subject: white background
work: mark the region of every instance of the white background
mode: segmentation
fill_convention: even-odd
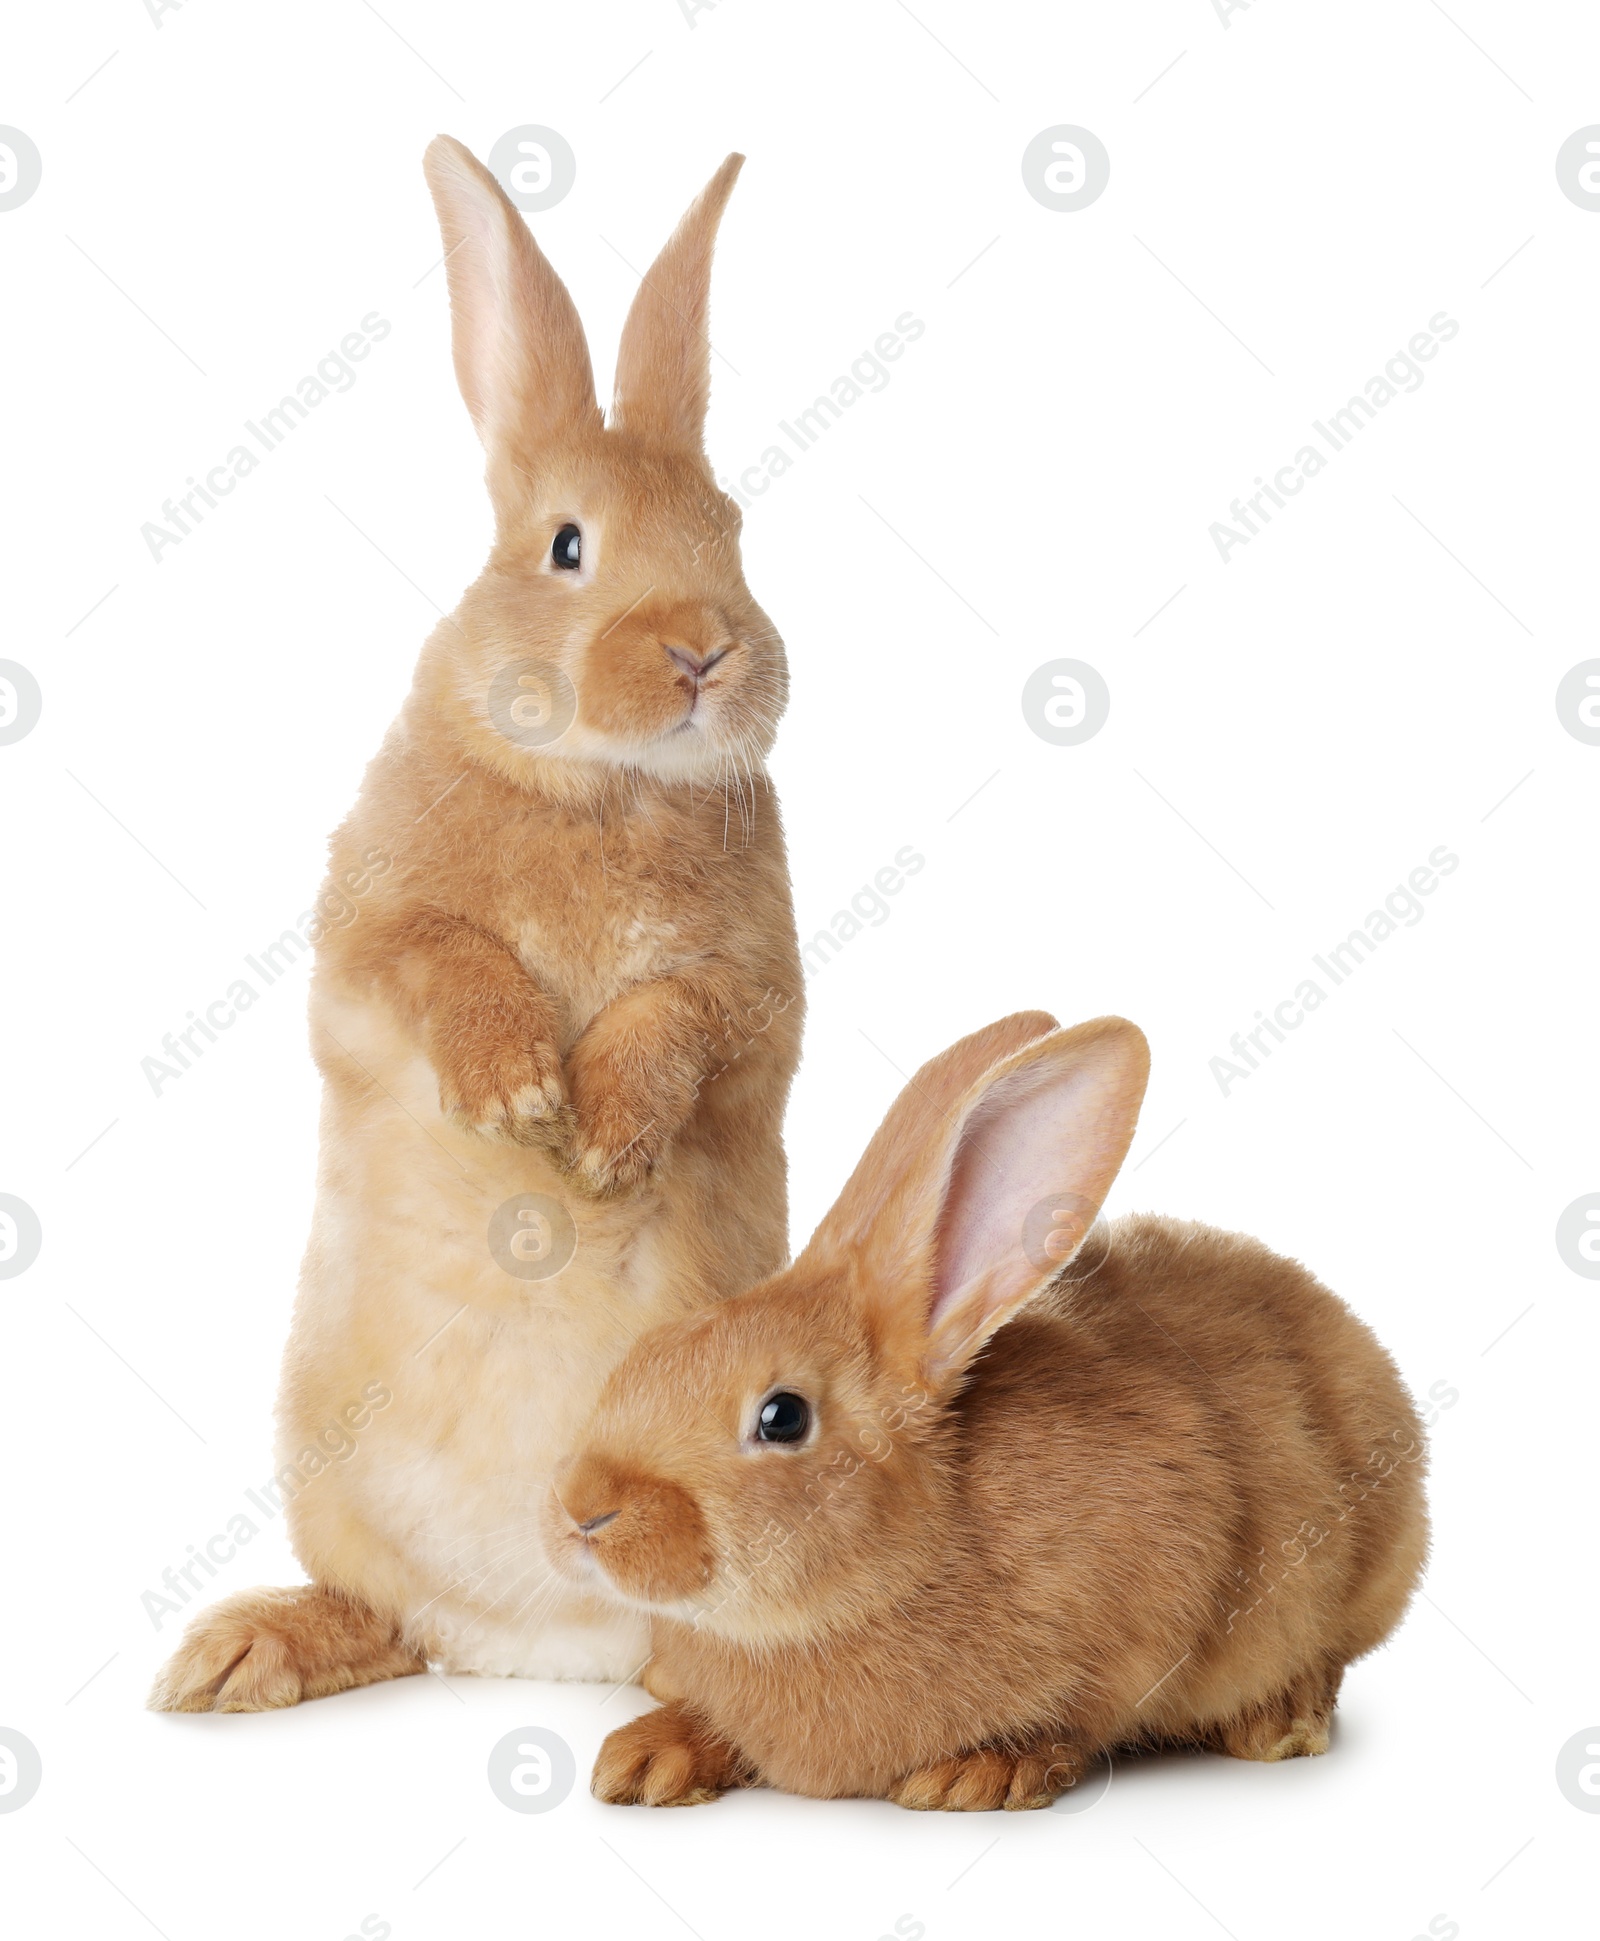
[[[7,655],[42,684],[41,725],[0,754],[9,931],[0,1186],[38,1209],[44,1251],[0,1292],[6,1463],[0,1719],[40,1748],[44,1785],[0,1830],[15,1932],[341,1940],[373,1913],[398,1936],[819,1934],[1096,1932],[1257,1939],[1572,1934],[1592,1909],[1599,1822],[1561,1797],[1555,1755],[1599,1716],[1592,1519],[1597,1288],[1557,1256],[1557,1215],[1600,1183],[1593,1131],[1594,809],[1600,753],[1562,730],[1555,685],[1594,646],[1595,259],[1600,220],[1559,193],[1556,149],[1599,115],[1600,22],[1588,8],[1429,0],[1073,7],[722,0],[687,22],[677,0],[524,6],[188,1],[153,23],[140,0],[12,11],[0,109],[43,153],[43,186],[1,222]],[[748,151],[717,265],[712,456],[740,468],[907,309],[927,332],[747,516],[748,579],[788,639],[795,691],[775,760],[807,937],[909,842],[927,866],[817,978],[789,1127],[797,1241],[829,1202],[905,1069],[1013,1007],[1131,1015],[1150,1033],[1156,1066],[1139,1140],[1113,1203],[1212,1219],[1306,1259],[1378,1329],[1416,1391],[1455,1395],[1434,1426],[1436,1547],[1425,1596],[1388,1648],[1350,1674],[1330,1756],[1276,1767],[1185,1757],[1127,1765],[1092,1812],[955,1817],[747,1793],[687,1814],[600,1808],[582,1784],[601,1735],[644,1703],[638,1692],[422,1677],[267,1717],[170,1719],[140,1709],[180,1622],[153,1629],[140,1596],[232,1517],[270,1467],[270,1406],[311,1199],[317,1100],[297,971],[158,1099],[139,1066],[310,904],[331,830],[406,688],[420,639],[480,567],[490,530],[477,446],[455,388],[422,148],[442,128],[479,151],[529,121],[559,128],[578,155],[577,187],[534,228],[576,294],[603,377],[640,269],[725,151]],[[139,527],[374,309],[394,328],[338,394],[157,565]],[[1259,1071],[1224,1096],[1208,1065],[1441,843],[1459,870]],[[1207,530],[1443,309],[1460,332],[1358,439],[1225,565]],[[489,1746],[523,1724],[557,1730],[576,1751],[580,1786],[544,1817],[508,1813],[483,1776]],[[1110,723],[1080,748],[1047,746],[1022,718],[1023,681],[1059,656],[1089,660],[1111,687]],[[1019,169],[1029,139],[1063,121],[1092,128],[1112,156],[1109,190],[1079,214],[1041,208]],[[275,1527],[224,1568],[217,1591],[299,1577]]]

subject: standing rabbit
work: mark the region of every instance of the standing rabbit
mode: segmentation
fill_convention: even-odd
[[[279,1397],[278,1485],[309,1586],[234,1595],[197,1618],[151,1694],[157,1709],[239,1711],[277,1706],[425,1668],[616,1680],[634,1675],[648,1651],[646,1620],[550,1572],[536,1517],[558,1454],[574,1439],[610,1366],[649,1325],[774,1272],[787,1255],[782,1117],[801,1037],[801,977],[778,806],[763,765],[788,693],[783,644],[741,575],[738,508],[717,486],[701,446],[709,391],[708,288],[715,230],[743,158],[729,156],[645,276],[622,333],[611,423],[598,405],[584,333],[568,293],[491,175],[458,143],[440,136],[424,164],[444,235],[458,383],[484,446],[497,531],[485,571],[426,643],[411,692],[333,843],[327,896],[356,915],[320,937],[311,999],[312,1045],[325,1082],[318,1201]]]
[[[1031,1012],[981,1030],[926,1065],[901,1095],[801,1258],[762,1286],[656,1329],[612,1372],[577,1455],[559,1469],[546,1503],[547,1544],[568,1578],[653,1619],[656,1654],[646,1683],[667,1703],[609,1735],[597,1761],[593,1788],[604,1801],[683,1805],[757,1782],[809,1795],[887,1797],[912,1808],[1044,1807],[1108,1748],[1179,1741],[1264,1760],[1324,1751],[1344,1667],[1385,1639],[1405,1610],[1427,1550],[1420,1424],[1392,1363],[1365,1325],[1302,1268],[1247,1238],[1155,1216],[1095,1223],[1134,1131],[1149,1064],[1143,1035],[1117,1018],[1063,1031]]]

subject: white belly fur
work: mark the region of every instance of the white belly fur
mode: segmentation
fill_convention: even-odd
[[[297,1551],[309,1572],[398,1617],[410,1638],[448,1670],[623,1682],[636,1676],[649,1650],[644,1621],[581,1597],[550,1576],[537,1528],[555,1464],[570,1448],[609,1370],[642,1331],[705,1293],[679,1263],[693,1255],[692,1238],[675,1227],[696,1217],[697,1192],[669,1193],[667,1179],[619,1204],[585,1202],[538,1152],[486,1142],[443,1119],[433,1069],[384,1011],[316,990],[312,1015],[383,1088],[332,1075],[325,1089],[318,1201],[280,1392],[278,1464]],[[488,1223],[503,1201],[528,1190],[560,1200],[576,1221],[577,1247],[562,1272],[544,1281],[510,1276],[489,1252]]]

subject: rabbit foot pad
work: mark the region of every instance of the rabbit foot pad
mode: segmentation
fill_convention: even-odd
[[[283,1589],[259,1589],[230,1596],[197,1617],[157,1679],[147,1702],[154,1711],[235,1713],[273,1709],[427,1669],[425,1659],[402,1642],[394,1623],[360,1604],[312,1585]]]
[[[611,1733],[600,1748],[590,1788],[602,1802],[627,1805],[684,1806],[710,1802],[730,1788],[750,1783],[733,1748],[704,1728],[677,1704],[668,1704]]]
[[[892,1802],[913,1810],[967,1811],[1044,1809],[1075,1784],[1085,1765],[1077,1751],[1061,1744],[1043,1744],[1018,1753],[987,1745],[940,1760],[905,1775],[888,1794]]]

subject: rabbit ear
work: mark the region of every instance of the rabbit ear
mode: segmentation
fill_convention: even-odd
[[[928,1319],[929,1363],[934,1376],[959,1377],[986,1340],[1057,1276],[1085,1240],[1131,1144],[1148,1078],[1150,1053],[1142,1032],[1125,1020],[1107,1017],[1052,1035],[1011,1058],[975,1086],[949,1150],[932,1247],[933,1300]]]
[[[921,1070],[906,1089],[806,1252],[825,1264],[849,1262],[855,1283],[889,1337],[915,1356],[935,1393],[954,1388],[987,1339],[1055,1278],[1086,1237],[1130,1144],[1148,1076],[1148,1047],[1141,1032],[1125,1020],[1108,1018],[1018,1041],[1018,1026],[1041,1021],[1040,1014],[1023,1014],[957,1045]],[[997,1034],[998,1057],[973,1072],[991,1034]],[[951,1079],[966,1079],[952,1099]]]
[[[928,1227],[929,1157],[960,1124],[957,1112],[976,1082],[1004,1059],[1058,1028],[1056,1019],[1040,1010],[1016,1013],[962,1039],[923,1065],[895,1100],[835,1204],[816,1229],[805,1255],[859,1261],[865,1280],[882,1281],[895,1271],[894,1262],[904,1251],[902,1235],[918,1220]]]
[[[710,386],[709,291],[713,247],[721,216],[745,157],[731,153],[683,218],[640,285],[620,338],[612,421],[628,430],[701,453]]]
[[[442,134],[428,146],[423,164],[441,226],[452,311],[454,360],[460,389],[488,455],[491,492],[499,498],[550,442],[602,424],[585,334],[569,294],[491,173],[460,143]]]

